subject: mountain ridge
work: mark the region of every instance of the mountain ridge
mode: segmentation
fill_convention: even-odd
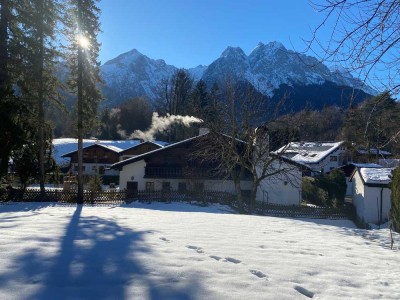
[[[233,77],[237,79],[247,81],[263,94],[270,97],[283,85],[291,87],[306,85],[322,85],[330,81],[340,87],[348,87],[358,89],[370,95],[376,94],[375,90],[365,84],[359,79],[355,78],[349,73],[338,68],[333,70],[319,61],[314,57],[286,49],[284,45],[275,41],[265,44],[261,42],[247,55],[240,47],[229,46],[208,66],[200,65],[193,68],[185,69],[193,78],[195,82],[202,79],[210,86],[215,82],[223,84],[226,78]],[[104,83],[102,87],[107,106],[114,106],[134,97],[145,96],[153,101],[158,97],[161,81],[170,78],[179,68],[168,64],[162,59],[152,59],[141,53],[135,48],[106,62],[100,67]]]

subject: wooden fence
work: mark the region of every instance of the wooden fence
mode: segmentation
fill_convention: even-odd
[[[83,202],[87,204],[115,204],[128,203],[134,201],[143,201],[147,202],[156,201],[161,201],[165,202],[174,201],[182,201],[186,202],[191,201],[197,201],[205,203],[218,203],[230,205],[228,204],[232,202],[233,197],[231,194],[223,192],[207,191],[198,192],[190,191],[138,191],[133,193],[126,191],[85,191],[83,195]],[[0,202],[7,202],[11,201],[16,202],[49,202],[72,203],[77,203],[77,192],[69,191],[47,191],[43,194],[37,190],[27,190],[11,189],[4,191],[0,191]]]
[[[229,193],[224,192],[208,191],[195,192],[195,191],[172,191],[138,191],[130,194],[128,191],[98,191],[84,192],[83,198],[84,204],[116,204],[129,203],[133,201],[142,201],[146,202],[157,201],[167,202],[174,201],[187,202],[194,201],[206,204],[211,203],[218,203],[228,205],[236,209],[238,208],[235,196]],[[325,208],[301,206],[289,206],[263,203],[257,202],[255,213],[262,215],[281,217],[302,218],[342,219],[354,219],[355,214],[353,206],[348,204],[341,208]],[[25,190],[12,189],[4,191],[0,191],[0,202],[48,202],[71,203],[77,203],[77,193],[70,191],[46,191],[44,195],[38,190]]]
[[[303,218],[335,219],[354,219],[355,213],[355,209],[351,204],[347,204],[340,208],[322,207],[295,206],[289,206],[274,204],[269,204],[257,203],[256,211],[258,214],[272,216],[280,217]]]

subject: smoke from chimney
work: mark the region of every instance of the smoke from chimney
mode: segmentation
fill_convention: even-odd
[[[139,130],[134,131],[130,136],[130,139],[137,138],[149,141],[154,141],[154,135],[160,132],[164,131],[172,125],[175,124],[181,124],[187,127],[194,123],[200,123],[204,121],[193,116],[170,115],[168,114],[165,116],[159,116],[157,112],[154,112],[152,118],[152,123],[150,128],[144,132]]]

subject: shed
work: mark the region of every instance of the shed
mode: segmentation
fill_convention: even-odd
[[[354,171],[350,178],[350,181],[354,182],[353,197],[353,203],[356,209],[358,219],[363,223],[367,223],[382,224],[388,220],[391,206],[391,191],[389,185],[391,181],[392,168],[357,168]]]

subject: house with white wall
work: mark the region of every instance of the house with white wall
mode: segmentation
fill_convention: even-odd
[[[236,194],[234,182],[227,173],[215,172],[215,162],[204,160],[197,160],[192,154],[211,137],[209,132],[195,137],[191,138],[115,163],[112,168],[120,170],[120,190],[126,189],[134,192],[140,190],[154,191],[167,190],[175,190],[179,191],[192,190],[219,191]],[[257,201],[268,203],[273,203],[289,205],[299,205],[301,200],[301,177],[302,173],[300,165],[286,158],[276,159],[270,167],[277,171],[281,168],[286,172],[279,172],[260,183],[257,195]],[[241,190],[250,192],[253,185],[253,178],[247,171],[241,181]],[[238,144],[245,142],[236,139]]]
[[[351,181],[350,179],[357,167],[358,168],[381,168],[382,166],[378,164],[370,163],[354,163],[352,162],[338,168],[340,170],[344,173],[346,181],[347,186],[346,191],[346,196],[351,196],[353,195],[354,185],[354,181]]]
[[[299,163],[307,165],[311,170],[311,175],[325,174],[338,167],[347,164],[349,159],[347,149],[343,141],[338,142],[292,142],[282,147],[273,153],[281,155]]]
[[[388,220],[391,206],[391,191],[389,186],[391,179],[392,168],[356,168],[353,173],[350,179],[354,184],[353,197],[353,205],[355,206],[358,219],[363,223],[369,223],[380,224],[385,222]]]

